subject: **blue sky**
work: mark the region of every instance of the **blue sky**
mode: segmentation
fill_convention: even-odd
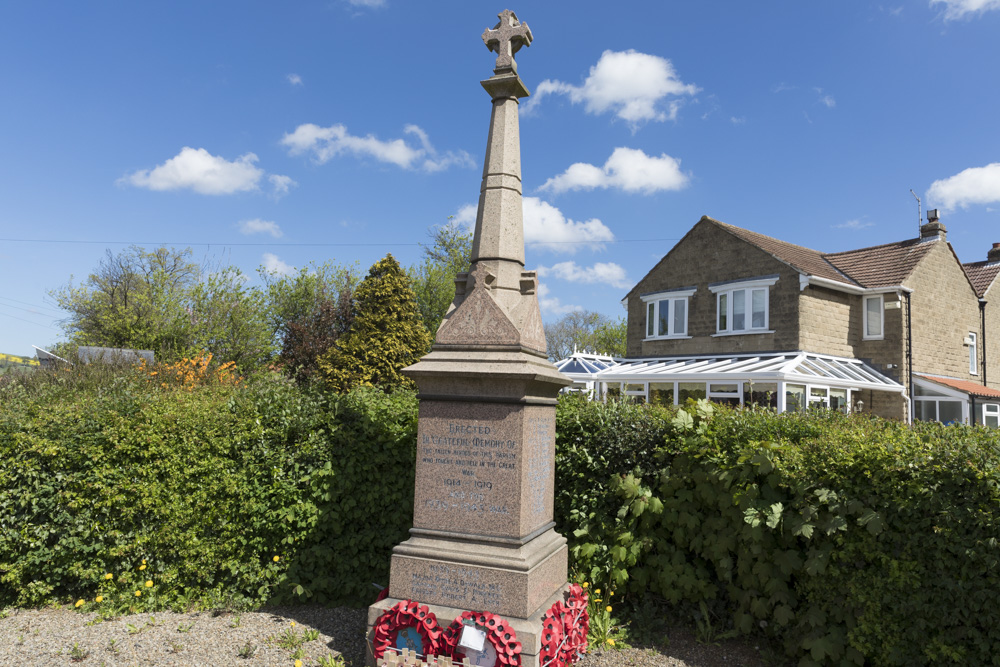
[[[460,0],[429,3],[400,0],[334,0],[326,2],[35,2],[0,4],[0,353],[28,354],[61,338],[60,313],[47,293],[91,272],[108,248],[167,243],[254,272],[262,263],[277,271],[331,260],[366,267],[390,251],[404,266],[417,262],[429,228],[453,217],[468,221],[478,196],[491,103],[478,82],[490,76],[494,59],[479,37],[506,6]],[[621,297],[703,215],[827,252],[911,238],[917,234],[916,191],[928,209],[936,206],[962,261],[978,261],[1000,237],[1000,84],[1000,0],[930,0],[887,2],[565,2],[524,0],[508,7],[531,27],[536,41],[517,55],[520,75],[534,95],[522,104],[521,135],[528,268],[541,271],[543,317],[549,322],[576,307],[622,316]]]

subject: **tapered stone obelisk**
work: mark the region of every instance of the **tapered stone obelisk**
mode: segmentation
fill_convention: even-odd
[[[521,665],[537,667],[542,613],[563,597],[567,574],[566,540],[553,529],[555,409],[558,390],[571,383],[548,360],[537,296],[537,275],[524,269],[524,253],[518,100],[530,94],[518,75],[513,55],[533,39],[529,28],[507,9],[496,27],[482,34],[486,45],[498,54],[493,76],[481,83],[492,99],[492,112],[469,272],[456,276],[456,298],[438,331],[432,351],[404,372],[416,381],[420,393],[413,529],[408,540],[393,549],[388,598],[370,608],[369,626],[401,599],[427,604],[443,628],[464,611],[487,611],[505,618],[522,644]]]

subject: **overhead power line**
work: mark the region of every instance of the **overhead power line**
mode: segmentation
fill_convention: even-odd
[[[57,330],[56,328],[48,325],[36,322],[7,313],[0,312],[0,316],[4,316],[44,328],[55,330]]]
[[[424,243],[414,242],[338,243],[310,242],[276,243],[256,242],[211,242],[119,241],[48,239],[34,239],[0,238],[0,242],[56,244],[126,245],[151,246],[211,246],[236,247],[371,247],[406,246],[410,247],[428,245]],[[618,239],[607,241],[584,240],[580,241],[544,241],[526,242],[525,246],[552,245],[596,245],[630,243],[666,242],[679,240],[679,238],[653,238],[649,239]]]

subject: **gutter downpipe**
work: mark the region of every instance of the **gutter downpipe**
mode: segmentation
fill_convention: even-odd
[[[913,421],[913,406],[911,398],[913,395],[914,387],[912,361],[912,330],[911,307],[911,291],[904,291],[907,311],[906,316],[906,322],[907,332],[906,337],[907,345],[906,349],[908,390],[908,395],[904,397],[907,404],[907,423],[912,425]]]
[[[979,305],[981,320],[982,357],[982,382],[983,386],[987,386],[987,332],[985,318],[985,314],[986,300],[980,297],[979,301]]]

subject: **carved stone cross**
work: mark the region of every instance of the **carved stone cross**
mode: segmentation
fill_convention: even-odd
[[[488,271],[483,265],[477,263],[476,267],[472,272],[468,274],[468,278],[466,291],[469,293],[477,289],[483,289],[488,290],[492,288],[492,284],[496,277]]]
[[[519,22],[515,14],[510,10],[505,10],[498,15],[500,22],[492,29],[485,29],[482,38],[488,49],[498,54],[495,66],[495,71],[506,69],[516,71],[516,64],[513,58],[514,54],[523,46],[530,46],[533,36],[527,24]]]

